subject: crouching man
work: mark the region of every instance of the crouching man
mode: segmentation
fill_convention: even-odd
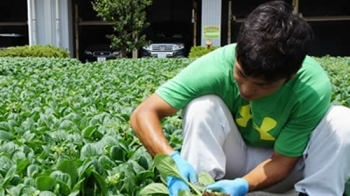
[[[331,106],[331,85],[328,76],[318,63],[306,54],[313,37],[313,31],[305,20],[292,13],[292,7],[282,1],[273,1],[261,5],[251,12],[242,25],[236,43],[224,46],[194,61],[177,75],[161,86],[148,98],[136,108],[131,117],[131,126],[140,140],[151,155],[162,153],[169,154],[175,161],[182,175],[194,183],[197,179],[196,174],[202,171],[208,172],[216,179],[216,183],[209,185],[207,189],[222,191],[234,196],[242,196],[250,192],[260,190],[275,192],[282,192],[295,188],[301,195],[318,196],[342,196],[345,183],[350,176],[350,109],[343,106]],[[174,151],[164,136],[160,121],[163,118],[174,114],[182,109],[184,138],[181,153]],[[178,178],[167,177],[170,196],[176,196],[179,190],[189,190],[186,184]]]

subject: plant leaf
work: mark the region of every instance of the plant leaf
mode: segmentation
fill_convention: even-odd
[[[92,171],[92,173],[97,183],[98,184],[102,195],[106,195],[107,189],[107,185],[105,180],[100,174],[95,171]]]
[[[6,131],[0,130],[0,140],[9,141],[13,140],[12,139],[12,135],[13,137],[12,133],[10,133]]]
[[[78,178],[78,169],[76,165],[75,161],[71,160],[62,160],[64,161],[60,162],[57,169],[61,171],[70,175],[71,183],[73,185],[75,184]]]
[[[215,183],[215,181],[211,175],[209,173],[205,172],[200,172],[198,175],[198,180],[200,184],[200,185],[205,186],[206,186],[210,184]]]
[[[169,195],[169,193],[168,189],[164,184],[160,183],[154,183],[150,184],[145,187],[140,191],[140,195],[143,196],[161,195]]]
[[[184,190],[180,190],[182,191],[179,191],[178,195],[181,196],[192,196],[192,194]],[[198,196],[199,196],[199,195],[198,194]]]
[[[0,184],[0,187],[6,187],[9,182],[11,181],[14,176],[15,176],[16,172],[17,165],[12,165],[12,167],[8,170],[4,179]]]
[[[39,196],[54,196],[57,194],[52,193],[54,192],[48,191],[44,191],[40,192]]]
[[[154,160],[156,168],[163,174],[167,176],[171,176],[179,178],[185,181],[187,181],[187,180],[183,178],[179,171],[175,162],[171,157],[165,154],[159,154],[155,156]]]
[[[183,180],[192,190],[196,192],[196,194],[200,194],[200,191],[196,188],[190,183],[189,184],[188,180],[183,177],[180,173],[175,162],[169,155],[163,154],[159,154],[155,156],[154,160],[156,168],[160,171],[160,173],[167,176],[171,176],[179,178]]]
[[[69,174],[65,173],[61,172],[63,171],[56,170],[58,171],[53,171],[50,175],[50,177],[56,180],[57,181],[61,182],[67,186],[67,187],[71,187],[71,176]]]
[[[41,176],[40,176],[35,179],[35,181],[37,189],[41,190],[42,191],[48,190],[52,190],[56,184],[57,183],[55,179],[54,179],[49,176],[43,176],[45,175]]]

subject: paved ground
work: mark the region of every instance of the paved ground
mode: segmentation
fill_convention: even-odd
[[[255,192],[247,194],[246,196],[298,196],[298,193],[293,190],[289,191],[285,193],[281,194],[276,194],[264,192]]]

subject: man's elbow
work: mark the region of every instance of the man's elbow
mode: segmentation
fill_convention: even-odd
[[[139,108],[141,107],[139,105],[132,113],[130,117],[130,125],[133,131],[134,130],[136,133],[138,130],[138,119],[140,115],[140,110],[143,110]]]
[[[142,104],[141,104],[133,111],[130,117],[130,125],[133,130],[137,133],[139,131],[143,120],[148,119],[149,119],[150,116],[152,116],[156,115],[156,113],[152,108],[148,107],[146,107]]]

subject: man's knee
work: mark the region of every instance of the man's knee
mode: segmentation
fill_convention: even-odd
[[[195,99],[188,103],[183,112],[183,116],[194,115],[198,116],[199,114],[202,115],[206,114],[207,113],[213,113],[218,107],[222,107],[224,104],[222,100],[219,96],[210,94],[211,95],[204,95]]]
[[[338,106],[332,106],[329,111],[328,116],[328,122],[340,141],[341,141],[342,145],[346,145],[350,147],[350,108],[348,108],[344,106],[336,105]]]

